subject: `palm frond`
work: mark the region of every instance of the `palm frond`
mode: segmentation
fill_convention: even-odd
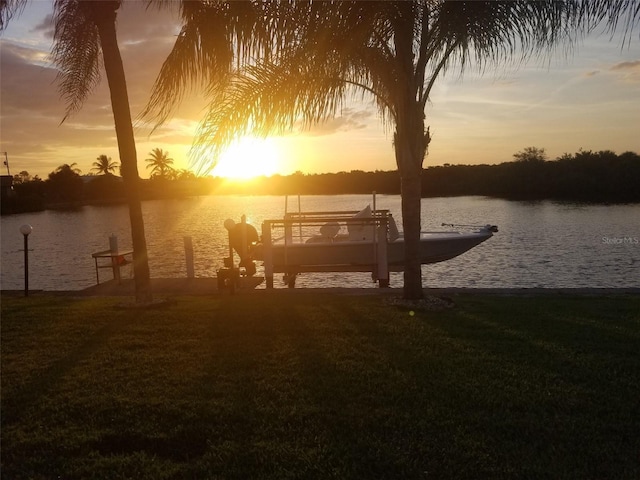
[[[561,47],[570,50],[585,35],[604,22],[610,30],[615,30],[619,18],[626,18],[625,31],[630,32],[640,16],[640,9],[637,3],[624,0],[573,0],[546,2],[536,1],[460,1],[446,0],[438,10],[434,25],[440,43],[456,43],[459,47],[454,55],[461,69],[465,69],[472,62],[482,71],[490,66],[512,62],[523,62],[534,56],[550,55],[554,48]]]
[[[7,27],[8,23],[14,16],[19,15],[23,10],[27,3],[27,0],[0,0],[0,33]]]
[[[324,2],[283,2],[289,9],[286,14],[274,15],[274,24],[288,32],[287,45],[280,45],[259,61],[253,60],[223,82],[209,84],[209,113],[200,125],[191,153],[192,165],[200,170],[212,168],[219,153],[236,138],[249,131],[260,136],[287,130],[298,124],[305,128],[333,117],[342,105],[347,95],[358,94],[374,98],[383,119],[395,116],[390,85],[397,86],[398,69],[391,48],[379,49],[380,45],[388,46],[394,32],[383,12],[389,8],[390,2]],[[276,34],[274,41],[282,41]]]
[[[183,26],[176,40],[174,47],[164,63],[153,87],[149,102],[140,116],[154,118],[159,125],[167,118],[184,97],[185,93],[194,88],[223,83],[227,74],[242,63],[250,62],[254,55],[268,57],[274,49],[283,48],[287,43],[292,28],[283,28],[284,18],[277,17],[273,2],[242,1],[236,2],[182,1],[181,8]],[[276,40],[276,32],[282,32]]]
[[[100,42],[97,28],[91,18],[87,3],[77,0],[56,0],[54,4],[54,21],[55,25],[54,44],[52,51],[52,60],[59,70],[57,78],[59,85],[59,92],[68,105],[63,122],[71,114],[77,111],[100,80]]]
[[[204,174],[213,167],[218,156],[234,140],[246,133],[265,136],[290,130],[298,124],[304,129],[333,117],[341,108],[348,93],[354,94],[358,91],[369,94],[378,101],[381,113],[390,112],[394,115],[392,101],[385,92],[378,92],[374,89],[387,84],[378,79],[389,72],[382,64],[375,74],[362,68],[362,58],[359,63],[344,65],[339,62],[314,63],[310,58],[302,62],[292,59],[287,63],[262,62],[248,67],[233,76],[224,90],[211,91],[208,113],[199,127],[191,154],[191,167],[197,169],[199,174]],[[373,56],[364,58],[372,62]]]

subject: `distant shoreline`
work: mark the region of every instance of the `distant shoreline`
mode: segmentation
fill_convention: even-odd
[[[517,201],[543,201],[576,202],[588,204],[627,204],[640,203],[640,155],[630,151],[619,155],[609,151],[595,152],[580,152],[550,161],[539,159],[503,163],[494,165],[450,165],[430,167],[422,170],[422,198],[481,196]],[[183,198],[208,195],[253,195],[257,196],[370,194],[373,190],[380,194],[399,195],[401,189],[399,173],[395,171],[382,171],[368,172],[355,170],[348,172],[313,174],[296,173],[286,176],[257,177],[249,180],[237,181],[216,177],[199,177],[181,180],[172,180],[160,178],[140,180],[140,196],[144,200]],[[92,177],[77,177],[74,187],[56,191],[53,185],[41,180],[14,184],[11,190],[3,189],[2,214],[21,213],[48,209],[77,208],[84,205],[109,205],[126,203],[124,185],[120,177],[103,175]]]

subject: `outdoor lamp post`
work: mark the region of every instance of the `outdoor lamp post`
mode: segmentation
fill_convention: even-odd
[[[24,256],[25,282],[25,286],[24,288],[25,292],[25,296],[28,296],[28,237],[32,230],[32,226],[28,224],[23,224],[19,229],[20,233],[24,236]]]

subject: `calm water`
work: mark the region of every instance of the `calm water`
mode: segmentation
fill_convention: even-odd
[[[549,202],[516,202],[480,197],[422,199],[422,230],[440,230],[440,223],[475,224],[497,224],[501,230],[493,238],[454,260],[423,267],[423,285],[435,287],[640,287],[640,205],[580,205]],[[2,289],[20,289],[24,287],[23,241],[19,226],[28,222],[34,228],[29,238],[30,288],[49,290],[76,290],[95,284],[95,270],[91,252],[108,249],[110,234],[118,235],[121,250],[131,246],[127,206],[88,206],[74,211],[50,211],[1,217],[1,263],[0,284]],[[152,277],[185,277],[186,271],[183,237],[192,236],[196,277],[214,277],[228,251],[223,223],[228,217],[238,221],[243,213],[259,230],[262,219],[282,217],[285,203],[283,197],[210,196],[180,200],[143,202],[143,208]],[[301,198],[302,210],[359,210],[373,201],[369,195],[345,195],[341,196],[306,196]],[[306,274],[299,277],[296,286],[342,286],[375,287],[367,273],[341,274]],[[377,208],[390,210],[401,225],[400,196],[377,195]],[[391,286],[402,286],[401,274],[392,274]],[[289,210],[297,209],[297,198],[289,197]],[[100,270],[105,279],[109,278],[109,270]],[[122,274],[126,277],[130,274],[127,266]]]

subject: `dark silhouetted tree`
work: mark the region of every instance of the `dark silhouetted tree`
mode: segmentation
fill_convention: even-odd
[[[173,175],[173,169],[172,167],[174,160],[168,156],[168,153],[159,148],[155,148],[149,153],[150,157],[144,160],[147,162],[147,168],[151,168],[151,177],[157,177],[161,179],[170,179]]]
[[[55,202],[75,203],[81,201],[83,197],[83,182],[77,170],[72,166],[76,164],[63,164],[54,171],[49,174],[46,183],[48,201]]]
[[[112,160],[112,158],[107,156],[103,154],[98,157],[95,162],[93,162],[91,171],[104,175],[111,174],[119,168],[119,163]]]
[[[545,162],[548,158],[544,148],[530,147],[526,147],[521,151],[514,154],[513,156],[516,161],[525,162]]]

